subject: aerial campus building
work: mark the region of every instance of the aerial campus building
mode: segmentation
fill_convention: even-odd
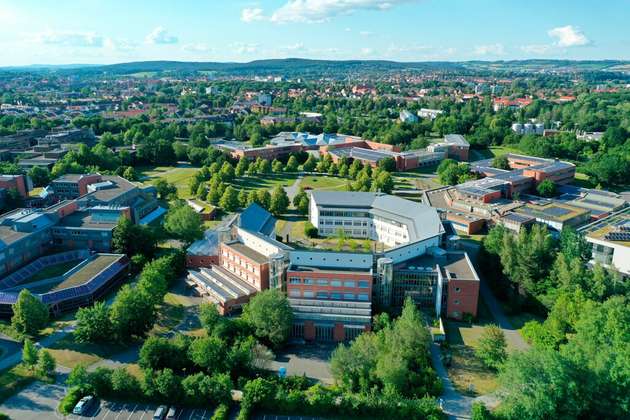
[[[120,218],[124,217],[138,223],[149,223],[162,214],[164,210],[158,206],[155,191],[151,188],[141,188],[120,177],[95,174],[75,175],[70,174],[53,181],[43,193],[46,201],[56,203],[44,208],[26,208],[13,210],[0,216],[0,305],[4,305],[0,311],[4,315],[11,314],[10,306],[16,302],[18,291],[26,287],[34,293],[56,313],[90,303],[112,288],[126,271],[128,260],[124,255],[110,254],[113,232]],[[40,279],[37,272],[45,268],[55,274]]]
[[[304,132],[281,132],[269,142],[267,146],[252,147],[242,142],[224,141],[216,142],[215,146],[222,149],[231,154],[233,158],[264,159],[272,159],[303,151],[315,151],[322,155],[330,155],[334,163],[344,158],[352,160],[358,160],[375,168],[382,160],[391,159],[395,162],[396,170],[409,170],[424,166],[436,164],[447,158],[452,158],[464,161],[468,160],[470,146],[463,136],[452,133],[422,149],[405,151],[401,151],[399,147],[367,140],[360,137],[336,133],[325,133],[316,135]]]
[[[275,218],[255,204],[217,230],[208,232],[203,239],[192,244],[187,253],[189,271],[187,283],[210,301],[216,303],[221,313],[226,314],[241,308],[256,292],[275,287],[286,292],[294,314],[293,337],[307,340],[336,341],[350,340],[371,327],[371,317],[376,304],[379,308],[400,307],[409,296],[415,303],[445,316],[460,319],[466,314],[476,315],[479,289],[479,279],[466,253],[457,251],[446,251],[441,248],[444,229],[436,211],[427,206],[396,197],[378,193],[312,192],[311,198],[310,220],[320,231],[322,236],[331,236],[340,228],[348,237],[369,239],[375,243],[373,252],[338,252],[319,249],[297,250],[275,239]]]

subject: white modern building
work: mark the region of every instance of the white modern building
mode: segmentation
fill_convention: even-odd
[[[316,191],[311,194],[309,215],[311,223],[317,228],[321,236],[334,236],[341,230],[349,237],[378,241],[388,248],[386,256],[395,260],[423,254],[428,247],[439,245],[444,229],[436,210],[428,206],[394,196],[381,193],[361,192],[340,192]]]
[[[625,277],[630,277],[630,207],[623,208],[623,210],[613,213],[607,217],[583,227],[579,231],[592,246],[592,255],[590,263],[594,264],[598,263],[604,267],[614,269],[618,271]]]
[[[404,123],[414,123],[418,122],[418,117],[409,111],[407,110],[401,110],[399,114],[400,121]]]
[[[436,118],[441,114],[444,112],[442,110],[423,108],[421,108],[417,113],[420,118],[428,118],[432,120]]]

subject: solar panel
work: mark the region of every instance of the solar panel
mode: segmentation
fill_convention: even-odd
[[[613,241],[630,241],[630,231],[621,231],[619,232],[611,232],[605,235],[605,239]]]

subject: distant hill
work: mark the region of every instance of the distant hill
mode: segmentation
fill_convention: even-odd
[[[566,72],[629,71],[630,61],[612,60],[584,60],[580,61],[541,59],[500,61],[432,62],[401,62],[382,60],[315,60],[296,58],[259,60],[244,63],[226,62],[142,61],[107,65],[84,65],[80,64],[64,65],[39,65],[1,68],[4,70],[35,71],[51,70],[56,71],[77,72],[89,74],[103,73],[116,74],[153,73],[178,73],[213,72],[217,74],[230,75],[276,74],[288,76],[310,75],[327,76],[342,76],[346,75],[378,73],[396,71],[433,71],[456,72],[462,74],[470,73],[503,71],[508,72],[534,72],[557,71]]]

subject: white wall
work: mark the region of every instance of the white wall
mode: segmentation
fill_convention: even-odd
[[[357,253],[331,252],[301,251],[290,251],[290,260],[291,264],[300,265],[310,265],[319,267],[342,268],[371,269],[373,263],[373,257],[371,254]]]
[[[239,239],[243,244],[259,253],[264,255],[267,257],[282,251],[280,248],[258,236],[252,234],[241,228],[237,228],[237,235]]]
[[[392,259],[395,264],[420,256],[426,253],[427,249],[433,246],[439,246],[440,238],[438,235],[437,237],[431,238],[404,246],[389,250],[384,253],[385,257]]]

